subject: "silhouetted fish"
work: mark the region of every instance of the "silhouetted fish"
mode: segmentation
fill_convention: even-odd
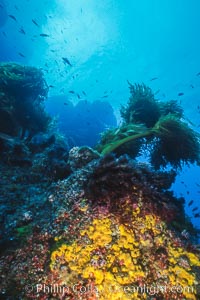
[[[18,53],[21,57],[25,58],[25,55],[20,52]]]
[[[19,31],[21,33],[25,35],[26,34],[22,26]]]
[[[196,75],[196,76],[200,76],[200,72],[199,71]]]
[[[192,212],[196,211],[197,209],[198,211],[198,207],[196,207],[192,209]]]
[[[8,15],[10,18],[17,22],[17,20],[15,16],[13,15]]]
[[[40,36],[43,37],[49,37],[49,35],[44,33],[41,33]]]
[[[154,77],[149,80],[152,81],[159,79],[156,77]]]
[[[182,92],[178,93],[178,96],[183,96],[184,94],[185,93]]]
[[[76,93],[72,90],[70,90],[69,93],[74,94]]]
[[[33,19],[32,18],[32,22],[38,27],[39,27],[38,23]]]
[[[82,92],[84,96],[85,95],[86,97],[86,93],[83,91]]]
[[[79,100],[81,98],[79,94],[77,92],[77,96]]]
[[[63,57],[62,58],[65,64],[67,64],[71,66],[72,68],[72,65],[68,59],[69,58]]]
[[[194,216],[195,218],[200,217],[200,213],[196,213]]]
[[[194,201],[192,199],[188,204],[188,206],[191,206],[192,205]]]

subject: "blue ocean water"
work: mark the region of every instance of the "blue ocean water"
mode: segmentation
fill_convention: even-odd
[[[142,0],[138,1],[134,0],[100,0],[54,0],[50,1],[28,0],[0,0],[0,61],[5,62],[16,62],[41,68],[50,87],[49,98],[45,105],[49,113],[57,115],[61,129],[67,129],[64,124],[65,114],[69,123],[67,130],[76,131],[80,129],[79,123],[81,119],[87,131],[82,142],[92,145],[97,139],[97,135],[92,139],[91,134],[98,115],[97,127],[99,131],[108,124],[115,125],[116,121],[120,123],[119,109],[121,104],[125,104],[129,97],[129,90],[127,80],[132,83],[139,82],[150,86],[156,94],[157,99],[164,101],[173,99],[178,100],[184,109],[185,117],[190,120],[194,129],[200,132],[200,59],[199,55],[200,51],[199,31],[200,25],[200,2],[196,0]],[[184,167],[173,186],[176,195],[183,195],[186,200],[186,211],[196,226],[200,228],[200,222],[198,218],[193,218],[192,207],[188,207],[187,202],[194,200],[195,206],[199,206],[200,186],[200,169],[196,166]],[[92,104],[96,102],[105,100],[108,111],[112,106],[116,119],[112,116],[108,120],[104,117],[108,112],[101,107],[96,110]],[[75,106],[80,106],[80,100],[83,105],[79,112],[75,111],[77,117],[70,122],[67,112],[68,106],[74,106],[74,111],[79,109]],[[84,109],[90,116],[90,120],[85,124],[83,113]],[[82,132],[78,132],[79,140]],[[76,137],[74,143],[78,143]]]

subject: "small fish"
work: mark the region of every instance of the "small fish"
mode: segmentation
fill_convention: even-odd
[[[191,84],[190,87],[193,88],[194,88],[194,85]]]
[[[19,31],[21,33],[25,35],[26,34],[22,26]]]
[[[15,16],[13,15],[7,15],[16,22],[17,22],[17,20]]]
[[[41,33],[40,36],[43,37],[49,37],[49,35],[44,33]]]
[[[2,4],[0,4],[0,8],[4,9],[2,8],[4,8]]]
[[[6,37],[7,37],[7,35],[3,30],[2,34]]]
[[[192,205],[194,201],[192,199],[188,204],[188,206],[191,206]]]
[[[39,27],[38,23],[33,19],[32,18],[32,22],[38,27]]]
[[[152,81],[159,79],[158,78],[158,77],[154,77],[149,80]]]
[[[196,207],[192,209],[192,212],[196,212],[194,211],[198,210],[198,207]]]
[[[49,85],[49,88],[55,88],[55,86],[51,85]]]
[[[70,90],[69,93],[74,94],[76,93],[72,90]]]
[[[71,66],[72,68],[72,65],[69,60],[65,57],[62,57],[63,60],[65,64],[67,64]]]
[[[83,91],[82,92],[84,96],[85,95],[86,97],[86,93]]]
[[[20,56],[24,58],[25,58],[25,55],[20,52],[18,53],[19,55]]]
[[[178,96],[183,96],[184,94],[185,93],[182,92],[178,93]]]
[[[79,100],[81,98],[79,94],[77,92],[77,96]]]
[[[199,188],[200,186],[200,184],[196,183],[195,183]]]
[[[185,239],[189,239],[190,235],[186,229],[184,229],[181,233],[181,234]]]
[[[196,76],[200,76],[200,72],[199,71],[196,75]]]
[[[187,192],[186,192],[188,196],[190,193],[188,190]]]
[[[197,218],[197,217],[200,218],[200,213],[196,213],[195,215],[194,213],[194,217]]]
[[[69,104],[65,102],[64,105],[69,105]]]
[[[108,96],[109,95],[105,95],[100,98],[107,98]]]

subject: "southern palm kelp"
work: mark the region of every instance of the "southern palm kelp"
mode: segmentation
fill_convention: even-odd
[[[131,85],[132,96],[126,108],[122,108],[121,112],[124,123],[121,127],[115,130],[111,130],[104,134],[100,144],[98,147],[103,155],[113,152],[117,152],[120,147],[120,153],[127,153],[127,142],[130,145],[136,145],[133,152],[130,146],[128,151],[133,153],[132,157],[136,157],[140,152],[142,145],[147,145],[146,149],[149,150],[152,164],[155,168],[159,168],[161,166],[166,166],[169,162],[174,168],[181,167],[181,163],[199,163],[200,161],[199,150],[200,152],[199,136],[183,119],[183,109],[178,105],[176,101],[171,101],[164,103],[154,100],[151,90],[143,85]],[[129,128],[137,128],[134,132]],[[152,112],[155,108],[155,114]]]
[[[132,157],[136,157],[140,151],[143,143],[142,139],[143,135],[139,139],[139,135],[147,131],[147,128],[143,125],[139,125],[129,124],[127,125],[123,125],[120,127],[116,129],[110,129],[106,131],[101,134],[101,143],[96,146],[97,150],[103,154],[107,154],[107,152],[111,152],[111,151],[115,150],[115,153],[119,156],[125,153]],[[138,138],[130,141],[129,143],[128,141],[129,137],[134,136],[136,136],[137,134]],[[122,142],[123,147],[119,147],[121,142]],[[124,143],[124,141],[126,138],[128,142]]]
[[[125,124],[131,124],[129,123],[139,124],[143,124],[147,127],[150,128],[154,126],[154,125],[158,120],[161,114],[159,105],[157,101],[156,99],[155,101],[154,95],[151,89],[145,85],[143,84],[138,84],[132,85],[130,82],[129,85],[131,96],[127,105],[128,106],[122,106],[120,112],[121,112],[121,116]]]
[[[169,114],[159,120],[152,130],[156,138],[153,142],[153,148],[151,154],[151,162],[157,169],[161,166],[166,166],[168,162],[175,167],[181,167],[181,163],[191,163],[200,162],[200,152],[199,135],[193,130],[184,122],[178,119],[176,116]]]
[[[164,116],[169,115],[167,114],[172,114],[178,117],[179,118],[185,117],[184,116],[184,112],[182,107],[178,104],[176,100],[172,100],[165,102],[161,102],[159,103],[161,115]]]
[[[0,64],[0,114],[1,122],[0,131],[13,136],[23,137],[25,133],[29,136],[41,131],[45,131],[49,123],[50,117],[44,112],[43,102],[47,95],[48,91],[48,87],[43,75],[42,71],[34,67],[24,66],[13,63],[7,63],[5,64]]]

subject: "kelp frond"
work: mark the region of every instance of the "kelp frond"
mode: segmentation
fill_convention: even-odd
[[[44,79],[43,74],[41,70],[34,67],[20,65],[15,63],[0,63],[0,89],[1,93],[8,93],[14,97],[26,94],[26,92],[30,98],[31,95],[32,100],[38,99],[43,100],[46,98],[48,91],[48,85]]]
[[[122,106],[120,111],[121,115],[122,118],[125,124],[131,124],[129,123],[139,124],[143,124],[148,128],[149,128],[153,127],[158,120],[160,116],[160,111],[159,104],[157,100],[155,100],[154,95],[151,89],[144,84],[137,84],[131,85],[133,84],[129,83],[130,91],[131,95],[128,103],[127,106]]]
[[[101,154],[104,155],[116,150],[119,147],[129,142],[135,142],[139,139],[142,145],[141,139],[146,138],[151,136],[155,139],[148,139],[151,146],[151,162],[154,167],[158,168],[161,166],[165,166],[169,163],[176,168],[181,167],[182,163],[200,163],[200,152],[199,135],[194,131],[184,122],[180,120],[174,115],[169,114],[169,115],[160,118],[153,128],[149,129],[144,128],[140,127],[140,131],[132,133],[120,139],[118,133],[121,131],[116,131],[116,138],[112,140],[101,148]]]
[[[111,129],[107,131],[102,134],[101,141],[97,147],[97,150],[103,155],[107,154],[114,151],[115,153],[120,155],[125,153],[130,155],[132,157],[136,157],[139,153],[142,143],[139,139],[140,134],[142,138],[147,129],[145,126],[141,125],[137,125],[129,124],[131,125],[126,125],[122,126],[119,128],[115,129]],[[126,144],[123,149],[120,149],[120,146]],[[133,141],[135,142],[127,145],[127,143]],[[135,137],[137,134],[137,140]]]
[[[169,114],[159,120],[152,130],[157,138],[158,138],[154,144],[153,150],[151,154],[151,162],[157,169],[161,166],[165,166],[169,163],[176,168],[180,168],[182,163],[200,163],[200,145],[199,134],[189,127],[187,123],[179,119],[174,115]]]
[[[178,103],[176,100],[169,100],[171,101],[164,102],[160,102],[160,111],[162,116],[166,116],[170,114],[172,114],[179,118],[183,118],[183,113],[184,113],[183,109]]]
[[[44,109],[43,101],[46,99],[48,91],[48,86],[44,78],[44,76],[41,70],[34,67],[20,65],[15,63],[0,63],[0,116],[1,122],[0,127],[0,131],[11,136],[19,136],[23,137],[26,131],[30,138],[34,134],[38,132],[47,130],[50,121],[50,117],[47,114]]]

